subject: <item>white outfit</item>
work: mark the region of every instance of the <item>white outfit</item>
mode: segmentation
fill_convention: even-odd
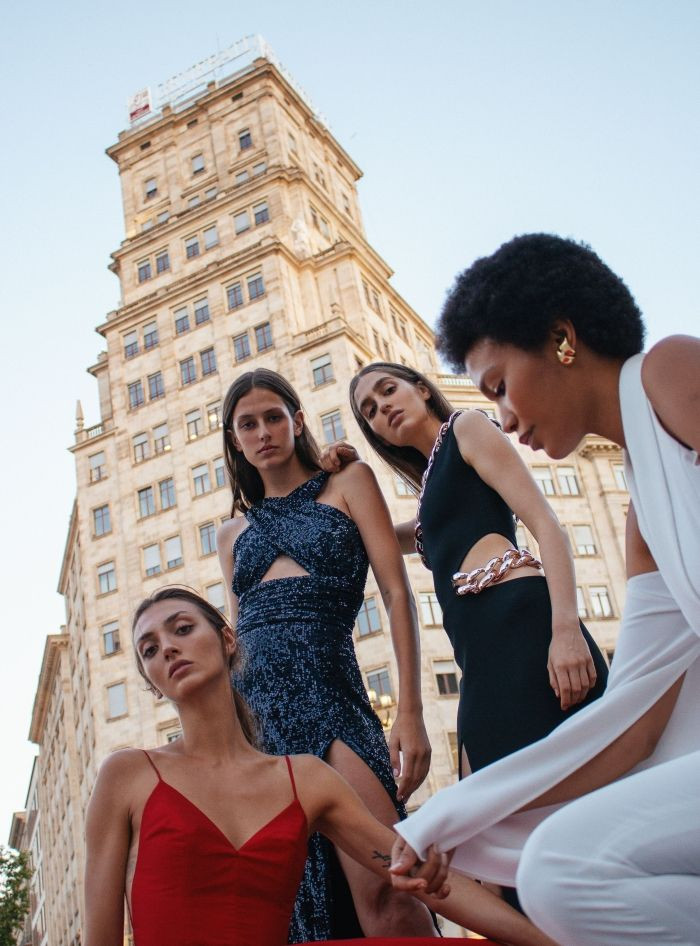
[[[394,827],[421,856],[432,842],[443,850],[455,849],[452,866],[482,879],[510,885],[516,881],[523,905],[534,921],[565,946],[626,946],[630,944],[700,946],[700,469],[696,453],[681,446],[662,429],[643,391],[640,354],[624,363],[619,383],[626,444],[626,473],[640,528],[660,571],[631,578],[613,667],[604,696],[569,719],[544,739],[473,774],[430,799],[417,813]],[[629,728],[685,672],[685,679],[672,716],[652,756],[622,779],[570,804],[512,814],[579,768]]]

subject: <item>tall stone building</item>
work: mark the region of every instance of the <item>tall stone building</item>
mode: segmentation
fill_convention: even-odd
[[[356,187],[362,173],[263,43],[244,41],[160,88],[159,98],[107,149],[121,176],[125,235],[110,264],[121,285],[121,303],[98,327],[105,347],[91,368],[99,389],[100,422],[86,426],[79,407],[73,447],[78,487],[58,586],[66,601],[66,626],[47,639],[30,736],[40,746],[38,786],[44,856],[45,912],[49,946],[74,946],[79,940],[82,910],[84,812],[97,769],[106,754],[124,746],[157,746],[177,736],[179,723],[170,704],[153,699],[135,670],[130,641],[130,614],[140,598],[167,582],[191,585],[223,610],[226,601],[215,549],[215,531],[231,510],[222,457],[221,401],[235,375],[257,365],[281,371],[300,392],[309,426],[321,443],[349,437],[374,467],[396,521],[412,518],[416,501],[362,444],[348,406],[347,385],[356,368],[378,358],[415,365],[435,378],[455,405],[489,407],[469,380],[441,374],[433,351],[431,330],[390,284],[391,269],[366,240]],[[527,455],[542,490],[550,496],[576,550],[580,612],[604,647],[613,650],[624,587],[622,537],[627,499],[619,449],[593,439],[562,464]],[[415,805],[456,778],[457,673],[428,572],[414,554],[406,560],[421,622],[423,698],[433,757],[430,775],[411,803]],[[398,683],[387,618],[371,575],[355,633],[358,659],[384,725],[391,726]]]

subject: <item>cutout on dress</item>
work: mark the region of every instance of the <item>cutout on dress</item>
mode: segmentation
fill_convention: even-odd
[[[309,576],[310,573],[291,557],[281,553],[272,563],[261,579],[261,583],[277,579],[289,577]]]

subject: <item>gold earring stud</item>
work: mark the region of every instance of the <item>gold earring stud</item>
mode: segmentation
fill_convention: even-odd
[[[561,364],[565,366],[571,365],[575,359],[576,353],[574,349],[570,345],[566,336],[565,335],[557,350],[557,357]]]

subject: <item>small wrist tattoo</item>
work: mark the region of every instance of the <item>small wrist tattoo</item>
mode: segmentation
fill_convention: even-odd
[[[388,869],[391,863],[391,856],[387,854],[382,853],[376,850],[374,850],[372,854],[372,859],[377,859],[383,862],[383,868]]]

